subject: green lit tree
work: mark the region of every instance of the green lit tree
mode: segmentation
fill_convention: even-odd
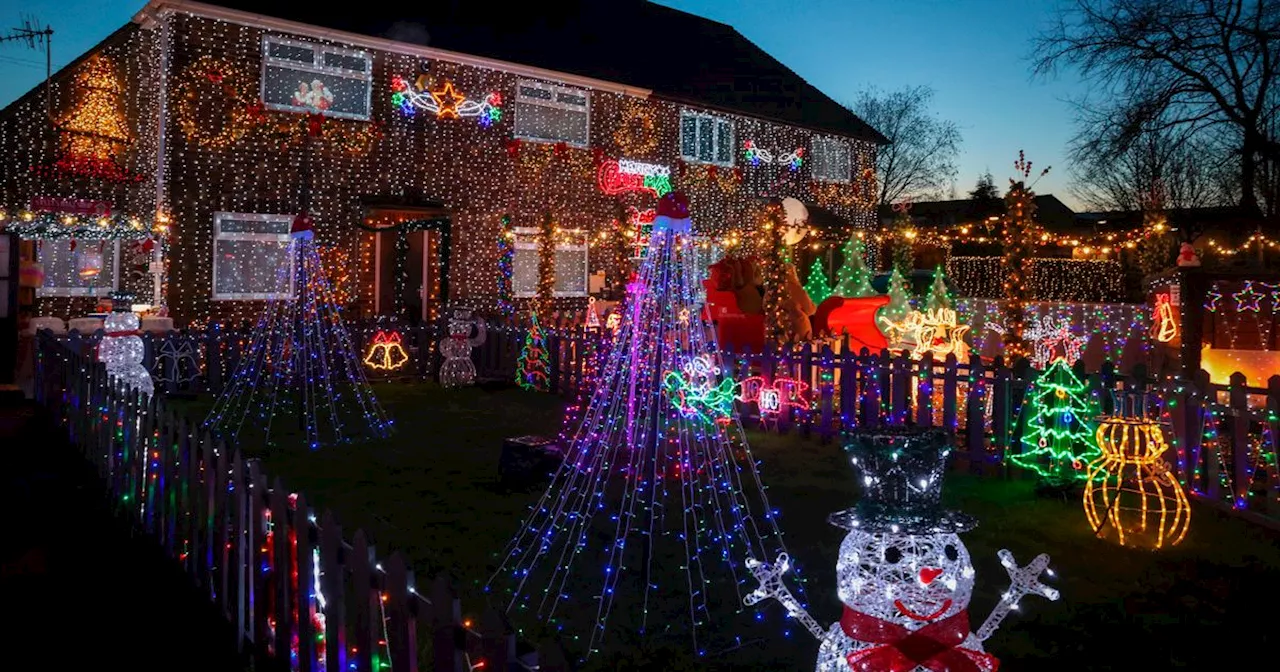
[[[1065,358],[1059,357],[1036,379],[1028,393],[1023,409],[1026,422],[1022,439],[1023,451],[1009,457],[1013,464],[1037,472],[1041,488],[1066,491],[1086,479],[1088,463],[1101,455],[1095,439],[1094,405],[1088,396],[1085,385],[1072,371]]]
[[[536,310],[531,312],[531,324],[518,363],[516,381],[519,386],[527,390],[549,391],[549,360],[544,333],[538,321],[538,314]]]
[[[843,247],[843,263],[837,274],[837,283],[833,294],[846,298],[872,297],[876,293],[870,282],[872,274],[865,261],[865,250],[862,242],[854,238],[845,243]]]
[[[891,273],[887,293],[891,300],[879,312],[879,317],[895,322],[901,322],[911,310],[910,295],[905,278],[895,266]]]
[[[930,288],[926,301],[926,310],[953,309],[953,303],[945,282],[945,277],[943,269],[939,266],[935,271],[933,282]]]
[[[827,274],[821,258],[816,258],[809,270],[807,279],[804,288],[811,300],[815,304],[820,304],[827,298],[832,295],[832,289],[827,278]]]

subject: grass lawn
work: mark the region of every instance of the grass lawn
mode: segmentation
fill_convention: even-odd
[[[986,645],[1002,661],[1001,670],[1077,670],[1256,669],[1280,644],[1274,609],[1280,602],[1280,537],[1202,506],[1193,511],[1190,535],[1179,547],[1157,553],[1130,551],[1092,538],[1080,502],[1035,498],[1031,481],[949,474],[944,497],[949,505],[977,516],[980,526],[962,536],[974,560],[978,582],[970,612],[975,629],[1009,583],[995,552],[1008,547],[1022,564],[1041,552],[1050,553],[1063,599],[1055,603],[1029,596]],[[559,429],[561,398],[513,389],[490,391],[475,388],[447,391],[431,385],[376,385],[380,399],[397,424],[397,435],[388,441],[316,451],[279,449],[263,455],[265,471],[306,496],[316,510],[331,509],[349,535],[358,527],[369,532],[383,557],[392,549],[406,553],[423,584],[438,571],[449,571],[461,591],[466,615],[478,618],[488,598],[481,590],[500,553],[540,491],[506,492],[498,486],[497,465],[503,439],[527,433],[552,435]],[[834,582],[835,559],[844,531],[825,522],[828,513],[851,506],[858,498],[854,472],[839,447],[810,440],[749,432],[773,506],[781,510],[788,548],[805,572],[811,612],[824,626],[840,617]],[[796,624],[789,639],[773,627],[734,650],[694,661],[687,644],[637,645],[590,660],[589,669],[812,670],[818,645]],[[749,612],[723,617],[723,631],[733,633],[753,620]],[[538,624],[515,617],[512,622],[537,642]],[[208,400],[196,400],[191,411],[197,416]],[[767,608],[776,616],[782,609],[772,601]]]

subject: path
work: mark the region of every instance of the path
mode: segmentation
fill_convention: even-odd
[[[3,651],[47,669],[107,669],[234,672],[247,669],[235,651],[232,629],[149,538],[131,535],[128,526],[112,517],[104,493],[90,467],[54,429],[35,405],[7,399],[0,403],[0,445],[4,461],[0,471],[0,510],[4,514],[0,551],[0,612],[6,625],[0,632]]]

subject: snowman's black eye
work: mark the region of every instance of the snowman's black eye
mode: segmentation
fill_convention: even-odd
[[[902,553],[897,547],[889,547],[884,552],[884,558],[887,563],[892,564],[898,563],[902,558]]]
[[[953,562],[958,560],[958,552],[955,546],[949,544],[944,547],[944,553],[947,559]]]

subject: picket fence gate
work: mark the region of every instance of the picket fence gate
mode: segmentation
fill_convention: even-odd
[[[65,429],[71,441],[95,467],[119,510],[164,548],[235,627],[239,650],[260,657],[267,668],[307,672],[469,672],[476,670],[567,672],[570,668],[563,650],[553,642],[535,649],[518,643],[503,613],[491,608],[475,624],[463,619],[460,602],[447,575],[437,576],[426,594],[417,591],[413,571],[397,551],[380,563],[370,537],[358,529],[347,543],[342,528],[328,510],[316,518],[302,493],[292,493],[262,471],[258,460],[247,459],[169,407],[161,393],[146,398],[109,383],[104,366],[47,332],[38,334],[35,397]],[[431,653],[420,661],[424,647]]]

